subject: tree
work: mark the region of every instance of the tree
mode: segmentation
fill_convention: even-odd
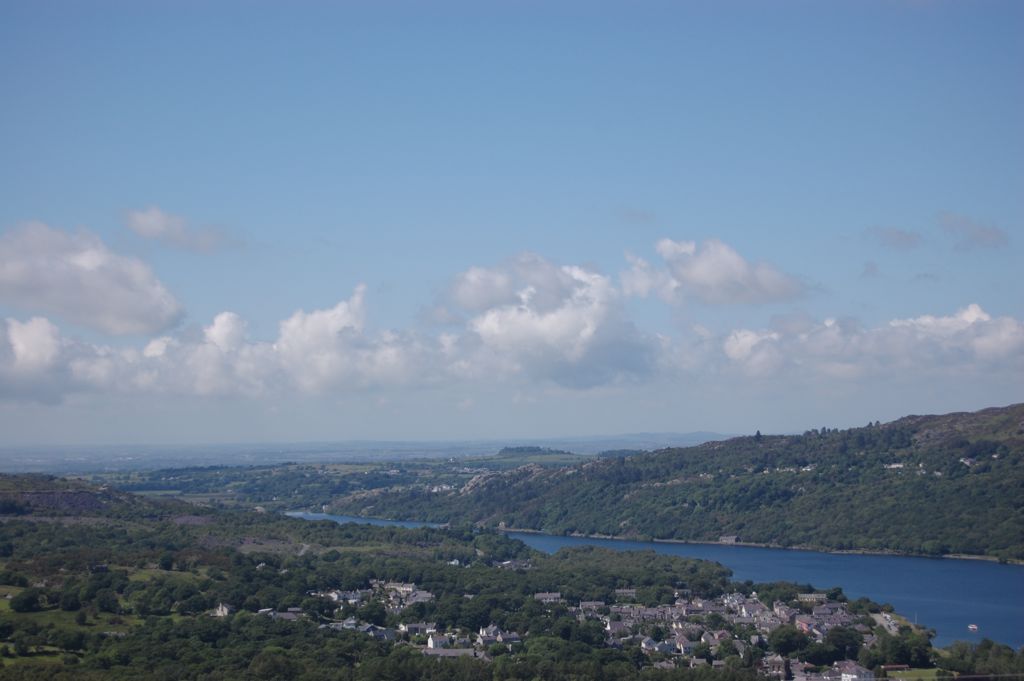
[[[718,659],[723,660],[728,657],[738,655],[738,652],[732,640],[726,639],[719,643],[716,655]]]
[[[857,659],[858,654],[863,641],[862,635],[854,629],[843,627],[836,627],[828,631],[825,637],[825,642],[835,648],[840,655],[840,659]]]
[[[787,656],[794,652],[801,650],[807,647],[809,640],[807,636],[793,625],[783,625],[772,631],[768,638],[769,647],[775,652],[783,656]]]
[[[276,646],[268,646],[253,658],[249,666],[249,672],[258,679],[292,679],[298,671],[296,667],[289,659],[284,649]]]
[[[76,611],[80,609],[81,605],[77,590],[70,590],[63,593],[60,600],[60,609],[66,611]]]
[[[22,591],[11,599],[10,604],[11,610],[21,613],[34,612],[41,610],[42,608],[40,601],[40,589],[30,588]]]
[[[383,626],[386,620],[387,614],[385,607],[381,602],[375,600],[367,603],[357,611],[358,617],[367,622],[379,626]]]
[[[98,608],[102,611],[116,614],[120,612],[120,605],[116,593],[111,589],[102,589],[97,592],[95,600]]]

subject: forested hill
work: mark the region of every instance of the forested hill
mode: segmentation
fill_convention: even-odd
[[[334,502],[334,511],[443,522],[469,522],[551,532],[711,541],[734,534],[742,542],[848,550],[881,550],[932,555],[972,554],[1024,560],[1024,404],[975,412],[932,416],[909,416],[890,423],[843,430],[824,428],[789,436],[748,436],[686,448],[675,448],[621,458],[602,459],[562,468],[531,466],[477,475],[456,488],[439,492],[422,483],[354,494]]]

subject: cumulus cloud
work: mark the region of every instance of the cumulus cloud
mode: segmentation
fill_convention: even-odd
[[[962,251],[967,251],[982,248],[998,248],[1009,244],[1009,238],[1006,232],[998,227],[982,224],[966,216],[950,212],[942,212],[939,217],[939,223],[942,231],[955,240],[955,249]]]
[[[148,334],[173,326],[181,317],[183,309],[148,266],[138,259],[112,253],[97,236],[84,231],[71,233],[52,228],[42,223],[30,223],[0,236],[0,301],[18,308],[55,314],[75,323],[112,334]]]
[[[0,322],[0,393],[1,397],[51,402],[74,392],[262,397],[295,394],[330,394],[426,385],[457,386],[461,390],[502,380],[517,391],[535,386],[585,390],[668,377],[676,381],[731,373],[742,378],[779,376],[846,381],[866,376],[1024,372],[1024,323],[1009,317],[992,317],[975,303],[951,314],[901,318],[870,329],[851,319],[816,320],[804,314],[773,318],[770,328],[737,328],[721,333],[697,326],[677,339],[641,331],[628,319],[624,305],[627,297],[655,295],[669,302],[694,299],[709,303],[756,303],[788,299],[803,292],[799,282],[770,265],[749,261],[721,241],[659,241],[656,246],[661,266],[627,254],[629,268],[617,282],[590,267],[559,264],[529,253],[489,267],[473,266],[455,276],[438,304],[445,314],[443,333],[368,329],[367,289],[362,285],[330,308],[296,311],[280,321],[274,338],[252,339],[246,320],[230,310],[216,315],[205,326],[168,334],[182,311],[145,263],[113,253],[96,237],[84,232],[72,234],[34,223],[0,236],[0,302],[54,314],[108,333],[150,335],[144,343],[114,347],[63,336],[55,323],[40,315]]]
[[[23,323],[13,319],[7,320],[7,336],[13,356],[11,367],[14,371],[29,373],[45,370],[53,366],[60,350],[58,329],[47,319],[37,317]]]
[[[197,335],[179,337],[163,336],[151,340],[140,349],[111,347],[62,341],[61,360],[50,368],[66,373],[65,392],[90,390],[198,395],[239,395],[252,397],[293,392],[317,394],[333,390],[353,390],[399,383],[408,384],[425,375],[430,362],[419,360],[420,342],[412,336],[389,331],[371,335],[364,331],[364,287],[359,286],[350,298],[328,309],[296,312],[280,323],[277,338],[269,342],[250,339],[246,321],[233,312],[221,312]],[[48,329],[35,320],[22,324],[11,320],[8,345],[17,351],[5,363],[11,371],[28,362],[35,367],[53,354],[36,351],[41,357],[23,356],[19,334],[26,334],[21,327],[34,324],[33,334],[41,335]]]
[[[625,257],[631,268],[621,273],[620,277],[623,294],[627,296],[645,297],[654,294],[667,303],[671,303],[675,301],[680,284],[668,271],[656,268],[643,259],[628,252]]]
[[[364,305],[365,287],[360,285],[350,298],[329,309],[310,312],[299,311],[281,323],[279,337],[273,347],[289,379],[306,392],[317,392],[334,387],[361,387],[372,384],[402,382],[417,368],[412,356],[417,353],[417,344],[411,337],[394,332],[385,332],[371,338],[364,333],[365,313]]]
[[[337,394],[385,387],[436,384],[468,386],[506,381],[513,385],[554,385],[576,390],[646,380],[662,374],[678,381],[738,373],[740,377],[819,381],[848,381],[876,377],[944,375],[958,380],[972,374],[1024,375],[1024,323],[1011,317],[994,317],[974,303],[948,315],[926,315],[898,319],[870,328],[852,319],[815,320],[805,316],[776,317],[768,329],[739,328],[721,335],[699,326],[679,339],[643,334],[620,315],[619,294],[603,275],[580,267],[555,265],[566,293],[538,305],[536,292],[525,286],[514,304],[493,306],[472,317],[462,331],[426,338],[395,331],[371,333],[365,329],[364,288],[329,309],[297,312],[282,321],[273,341],[251,340],[244,320],[230,312],[220,313],[199,333],[156,337],[140,347],[111,347],[64,337],[51,321],[40,317],[0,322],[0,398],[53,402],[72,392],[262,397],[298,394]]]
[[[730,333],[723,342],[723,351],[730,360],[742,364],[747,371],[753,374],[762,375],[769,374],[780,366],[782,362],[782,357],[777,342],[780,337],[778,333],[740,329]]]
[[[491,270],[479,267],[472,267],[456,277],[452,286],[451,295],[454,304],[464,309],[472,311],[478,311],[486,309],[492,306],[510,303],[516,301],[516,293],[511,275],[507,272],[499,270]]]
[[[912,374],[995,370],[1004,371],[1024,371],[1024,323],[1011,317],[993,318],[975,303],[943,317],[928,315],[911,318],[895,319],[882,326],[866,329],[854,320],[829,319],[811,325],[789,326],[783,330],[761,331],[743,329],[732,332],[723,342],[723,352],[733,365],[748,373],[762,375],[775,372],[839,378],[853,378],[868,375]]]
[[[158,241],[172,248],[201,253],[208,253],[221,249],[231,242],[222,231],[210,227],[196,228],[190,227],[184,218],[165,212],[158,207],[152,206],[145,209],[127,212],[126,223],[131,231],[144,238]]]
[[[7,319],[0,323],[0,397],[11,397],[43,402],[54,402],[59,400],[63,387],[65,368],[63,362],[63,342],[56,326],[46,318],[35,317],[23,322],[15,319]]]
[[[645,296],[653,292],[665,300],[674,301],[689,297],[711,304],[767,303],[791,299],[801,294],[804,288],[795,278],[766,263],[751,263],[727,244],[715,239],[708,240],[699,245],[691,241],[676,241],[665,238],[657,243],[656,250],[665,262],[666,270],[656,269],[642,259],[634,256],[626,256],[632,267],[621,276],[624,292],[630,295]]]
[[[341,393],[390,386],[517,379],[583,389],[649,375],[658,362],[659,340],[642,334],[621,315],[620,293],[606,276],[582,267],[557,265],[537,256],[524,255],[495,268],[475,268],[460,275],[450,303],[468,317],[459,331],[428,337],[402,331],[369,332],[366,327],[365,286],[359,285],[350,297],[327,309],[297,311],[280,322],[276,338],[266,342],[250,338],[245,320],[231,311],[218,314],[200,332],[158,336],[138,347],[117,348],[61,338],[55,325],[43,318],[6,321],[0,352],[0,369],[4,376],[29,375],[37,384],[57,387],[56,394],[89,391],[156,394],[260,396],[293,392],[305,394]]]
[[[579,266],[557,265],[539,256],[526,254],[494,269],[473,268],[462,275],[453,295],[454,302],[475,314],[467,321],[468,337],[447,339],[448,352],[455,357],[452,367],[471,376],[494,371],[506,374],[520,374],[574,388],[584,388],[648,375],[656,362],[656,343],[654,338],[642,334],[622,317],[619,291],[607,276]],[[471,293],[470,282],[480,284],[482,290]]]

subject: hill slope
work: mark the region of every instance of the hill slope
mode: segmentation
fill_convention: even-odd
[[[846,550],[878,550],[937,555],[956,553],[1024,559],[1024,404],[969,413],[905,417],[894,422],[844,430],[812,430],[801,435],[744,437],[559,468],[528,466],[474,477],[459,488],[443,493],[430,493],[429,482],[355,494],[334,501],[334,511],[444,522],[471,522],[561,533],[604,534],[713,542],[723,535],[735,535],[747,542]]]

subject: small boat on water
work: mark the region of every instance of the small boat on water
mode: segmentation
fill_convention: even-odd
[[[978,625],[971,623],[973,624],[969,624],[967,628],[971,631],[974,632],[978,631]]]

